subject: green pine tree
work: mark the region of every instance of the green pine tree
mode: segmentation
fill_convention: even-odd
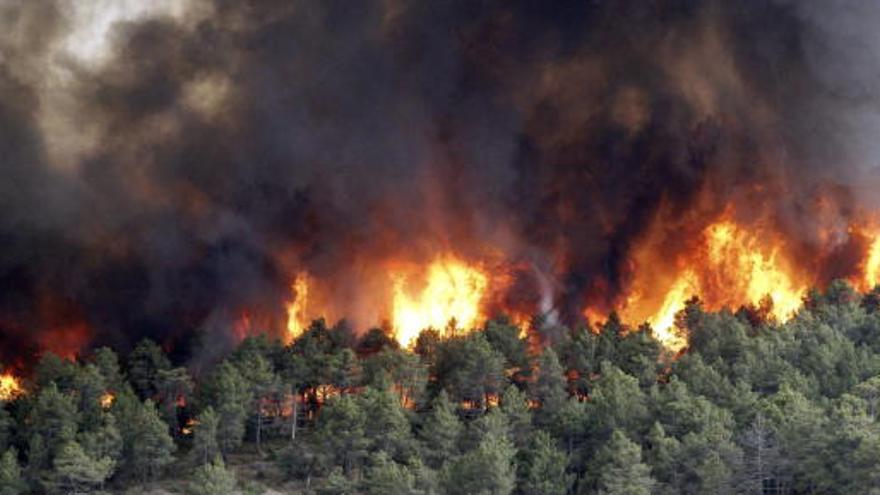
[[[351,475],[355,468],[359,467],[361,461],[366,455],[370,443],[365,432],[367,417],[356,398],[347,394],[332,398],[326,403],[318,419],[317,437],[319,442],[325,446],[325,450],[335,457],[336,464],[342,466],[346,475]]]
[[[6,450],[0,459],[0,495],[21,495],[27,492],[27,484],[22,476],[22,471],[18,461],[18,456],[16,450],[11,448]]]
[[[200,466],[195,471],[189,484],[187,491],[190,495],[232,495],[238,493],[236,490],[236,478],[234,473],[226,468],[222,459],[218,456],[213,461]]]
[[[113,472],[116,463],[108,457],[94,458],[88,455],[78,443],[72,441],[66,443],[60,450],[54,460],[54,468],[44,484],[49,490],[59,493],[86,493],[91,490],[102,487],[103,483]]]
[[[366,437],[372,451],[383,451],[395,458],[401,458],[412,449],[412,435],[410,429],[410,424],[396,394],[388,388],[375,389],[368,387],[359,397],[363,411],[368,419],[365,429]]]
[[[164,352],[156,343],[149,339],[142,339],[135,347],[128,357],[127,364],[127,373],[129,380],[135,391],[142,399],[155,397],[157,392],[158,371],[171,369],[171,364]]]
[[[345,475],[340,467],[335,467],[327,477],[323,485],[316,490],[317,495],[353,495],[355,492],[355,484]]]
[[[445,391],[441,391],[432,403],[431,410],[427,414],[421,428],[418,432],[418,437],[421,441],[422,447],[422,456],[427,464],[435,469],[440,467],[445,461],[458,453],[457,447],[463,428]]]
[[[102,347],[95,350],[92,362],[99,370],[104,379],[109,391],[117,392],[125,386],[125,380],[120,367],[118,356],[109,347]]]
[[[193,439],[192,456],[197,465],[207,464],[220,455],[220,449],[217,436],[219,419],[213,408],[209,406],[197,417],[195,426],[193,430]]]
[[[162,420],[153,402],[148,400],[138,406],[133,420],[123,434],[124,444],[124,462],[127,470],[143,481],[155,479],[162,471],[164,467],[173,461],[173,453],[176,447],[169,433],[167,424]]]
[[[370,459],[370,466],[366,472],[366,477],[362,485],[363,492],[367,495],[410,495],[414,492],[415,478],[406,466],[393,462],[385,452],[379,452]]]
[[[531,435],[533,429],[532,422],[532,414],[526,396],[514,385],[509,385],[502,395],[500,407],[506,417],[509,424],[514,443],[519,447],[524,446]]]
[[[555,351],[548,347],[543,352],[538,362],[535,381],[533,385],[532,396],[541,405],[541,412],[538,417],[540,424],[546,424],[551,416],[560,410],[568,395],[566,391],[567,384],[562,366]]]
[[[493,495],[507,495],[513,492],[516,482],[516,475],[514,459],[516,449],[506,436],[495,433],[486,436],[476,448],[455,459],[449,461],[441,474],[441,492],[450,495],[466,493]]]
[[[568,462],[567,456],[557,448],[554,441],[550,435],[543,431],[537,431],[524,450],[520,453],[518,466],[519,490],[524,495],[565,495],[571,487],[574,480],[574,475],[566,473]]]
[[[202,395],[200,404],[213,407],[218,417],[217,437],[221,451],[226,455],[241,445],[245,434],[245,429],[248,413],[251,409],[253,394],[247,381],[242,375],[238,368],[228,361],[223,361],[211,374],[203,385],[201,391]]]
[[[62,394],[54,382],[50,383],[39,391],[28,417],[27,421],[28,455],[28,472],[31,479],[39,478],[42,471],[50,469],[54,458],[62,447],[75,439],[78,420],[77,410],[74,398],[70,395]]]
[[[595,462],[594,472],[598,473],[597,486],[599,495],[650,495],[656,483],[650,473],[650,467],[642,462],[642,455],[640,446],[630,440],[619,430],[615,430],[612,434],[610,441],[598,452]]]

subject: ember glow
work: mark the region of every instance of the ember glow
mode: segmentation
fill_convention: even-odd
[[[22,394],[23,392],[19,379],[14,375],[8,372],[0,375],[0,401],[8,401],[13,400]]]

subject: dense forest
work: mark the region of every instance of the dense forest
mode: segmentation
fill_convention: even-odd
[[[688,336],[689,346],[680,356],[669,355],[651,336],[650,327],[629,328],[613,315],[599,328],[568,328],[537,319],[529,337],[502,317],[475,331],[425,329],[412,349],[402,349],[380,328],[358,336],[344,321],[331,326],[318,319],[289,346],[262,336],[245,338],[231,354],[192,373],[186,366],[176,367],[159,345],[146,339],[121,358],[105,347],[73,361],[46,354],[25,382],[25,391],[3,404],[0,415],[0,494],[49,493],[183,493],[219,495],[237,493],[394,494],[726,494],[841,494],[880,493],[880,288],[862,295],[840,281],[823,291],[810,292],[797,316],[784,323],[771,321],[766,307],[709,312],[695,298],[677,315],[676,327]]]

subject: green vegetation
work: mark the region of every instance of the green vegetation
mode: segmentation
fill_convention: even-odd
[[[708,312],[694,299],[677,319],[691,346],[680,356],[670,356],[650,336],[650,328],[629,329],[613,317],[602,327],[538,331],[531,346],[505,318],[488,322],[485,329],[442,340],[435,331],[425,331],[412,351],[401,349],[378,329],[357,340],[344,323],[331,328],[319,319],[297,340],[286,346],[263,337],[245,339],[232,353],[194,377],[184,367],[174,367],[160,347],[145,340],[121,364],[113,350],[101,349],[73,364],[48,354],[35,369],[26,394],[0,407],[0,494],[122,492],[156,486],[170,493],[265,493],[269,488],[285,493],[346,494],[516,494],[528,495],[603,494],[871,494],[880,486],[880,317],[876,292],[864,296],[837,282],[824,293],[812,292],[801,311],[789,322],[762,321],[747,310]]]

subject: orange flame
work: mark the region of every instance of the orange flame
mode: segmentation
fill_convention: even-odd
[[[711,226],[707,229],[709,257],[710,262],[718,276],[719,287],[725,287],[721,302],[724,306],[747,303],[758,306],[763,298],[768,297],[772,300],[772,315],[780,321],[790,318],[801,305],[803,295],[807,288],[806,284],[795,284],[789,268],[783,260],[780,244],[763,245],[758,237],[730,222],[721,222]]]
[[[695,249],[681,259],[671,275],[662,276],[664,260],[657,258],[653,251],[636,258],[634,290],[624,303],[622,314],[625,320],[632,322],[646,321],[650,323],[656,337],[668,350],[679,351],[687,345],[686,339],[675,327],[675,315],[684,308],[687,299],[697,295],[709,309],[717,309],[748,304],[758,307],[765,299],[771,301],[770,315],[780,322],[792,317],[800,306],[810,281],[803,279],[785,257],[783,241],[767,232],[748,230],[725,218],[705,227]],[[657,274],[650,265],[659,265],[661,274]]]
[[[287,306],[287,312],[288,316],[287,325],[288,335],[291,340],[295,339],[301,335],[306,329],[308,324],[307,318],[309,285],[309,278],[307,272],[300,272],[295,278],[291,287],[294,294],[294,298]]]
[[[484,317],[481,311],[481,304],[488,285],[489,277],[481,268],[469,265],[453,256],[447,255],[436,259],[428,266],[424,288],[413,295],[408,288],[411,279],[404,273],[393,273],[394,288],[392,314],[392,322],[396,338],[402,346],[406,347],[413,343],[419,332],[427,328],[444,329],[453,318],[459,328],[470,329],[478,325]]]
[[[22,394],[23,392],[19,379],[12,374],[8,372],[0,375],[0,401],[9,401],[13,400]]]
[[[102,408],[106,410],[111,408],[115,400],[115,395],[111,392],[106,392],[99,398],[99,402]]]
[[[697,290],[697,282],[695,273],[691,270],[686,270],[673,284],[666,294],[659,311],[647,319],[653,330],[655,338],[670,350],[677,351],[685,347],[687,343],[685,337],[680,334],[674,326],[676,314],[684,307],[686,302]]]
[[[868,290],[873,289],[876,285],[880,284],[880,235],[874,236],[873,240],[868,251],[864,266],[864,282]]]

